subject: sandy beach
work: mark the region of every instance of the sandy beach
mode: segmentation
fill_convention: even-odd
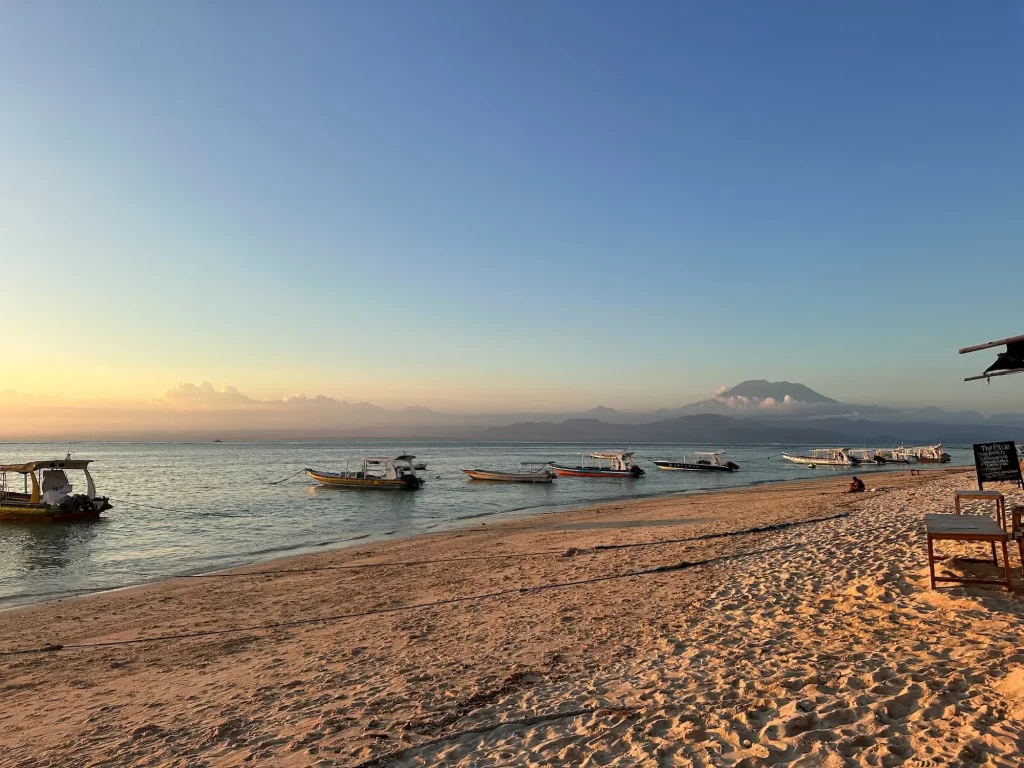
[[[867,494],[845,495],[848,478],[822,472],[809,481],[718,493],[625,502],[474,527],[13,610],[0,614],[2,765],[360,766],[511,765],[708,766],[1020,766],[1024,740],[1024,584],[1016,554],[1012,554],[1016,591],[960,586],[929,591],[922,515],[952,511],[953,489],[974,487],[973,473],[947,471],[871,475]],[[942,568],[979,573],[988,567],[954,560]]]

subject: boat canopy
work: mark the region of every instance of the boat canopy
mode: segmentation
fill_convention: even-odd
[[[410,462],[416,457],[412,455],[402,455],[395,457],[367,457],[363,460],[367,463],[409,462]]]
[[[591,454],[591,458],[610,460],[622,460],[633,456],[634,452],[631,451],[627,452],[610,451],[608,452],[596,452]]]
[[[86,470],[93,460],[42,460],[18,464],[0,465],[0,472],[13,472],[23,474],[28,474],[40,469],[77,469]]]

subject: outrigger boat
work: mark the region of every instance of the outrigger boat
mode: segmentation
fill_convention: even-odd
[[[901,444],[901,447],[889,449],[880,449],[876,450],[876,458],[881,459],[883,463],[896,464],[907,464],[911,463],[911,459]]]
[[[393,458],[381,457],[368,457],[357,460],[358,469],[351,468],[351,462],[347,461],[344,472],[329,472],[306,468],[305,474],[322,485],[334,488],[364,488],[388,490],[416,490],[424,485],[423,479],[418,477],[412,463],[413,455],[401,455]]]
[[[65,522],[95,520],[103,512],[112,508],[108,498],[97,496],[94,482],[88,469],[91,460],[73,460],[68,457],[62,460],[45,460],[16,464],[0,465],[0,520],[20,522]],[[73,487],[68,480],[65,470],[82,470],[86,480],[86,493],[72,494]],[[16,492],[9,487],[7,473],[22,474],[24,483],[23,492]]]
[[[463,472],[473,480],[494,482],[517,483],[551,483],[556,477],[555,473],[549,468],[550,462],[521,462],[521,472],[509,472],[475,469],[464,469]]]
[[[876,450],[872,449],[857,449],[850,452],[852,457],[857,459],[862,464],[885,464],[888,460]]]
[[[724,450],[714,452],[695,452],[693,461],[687,461],[688,457],[684,455],[682,461],[666,460],[653,460],[654,464],[663,470],[692,471],[717,471],[732,472],[738,470],[739,466],[731,461],[721,461],[720,457],[724,454]]]
[[[792,455],[784,452],[781,454],[783,458],[794,463],[806,465],[810,467],[820,466],[859,466],[860,460],[850,455],[848,449],[842,448],[838,449],[832,448],[825,449],[812,449],[811,455],[807,456]]]
[[[571,467],[552,464],[551,468],[558,476],[603,478],[607,477],[624,478],[638,478],[644,475],[645,471],[633,462],[634,452],[597,452],[590,454],[589,458],[608,463],[604,464],[585,466],[583,455],[579,466]]]
[[[930,446],[922,446],[906,449],[908,454],[915,457],[918,463],[949,463],[951,460],[951,456],[942,450],[942,443]]]

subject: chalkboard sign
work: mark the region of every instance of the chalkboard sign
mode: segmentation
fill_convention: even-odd
[[[983,491],[983,483],[990,482],[1009,481],[1024,485],[1022,480],[1021,469],[1015,443],[1011,441],[994,443],[974,444],[973,449],[979,489]]]

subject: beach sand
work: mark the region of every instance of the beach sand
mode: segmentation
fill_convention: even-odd
[[[15,766],[98,765],[265,766],[543,766],[547,765],[682,766],[1021,766],[1024,747],[1024,581],[1014,552],[1016,593],[962,586],[929,591],[922,514],[952,511],[953,489],[974,487],[973,473],[946,471],[868,474],[868,494],[846,495],[849,478],[820,471],[813,481],[709,494],[616,503],[264,564],[206,578],[191,578],[0,613],[0,651],[63,644],[63,650],[3,656],[0,668],[0,764]],[[980,573],[990,567],[950,560],[942,569]],[[970,547],[942,543],[942,552],[969,553]],[[746,530],[801,520],[799,525],[742,533]]]

